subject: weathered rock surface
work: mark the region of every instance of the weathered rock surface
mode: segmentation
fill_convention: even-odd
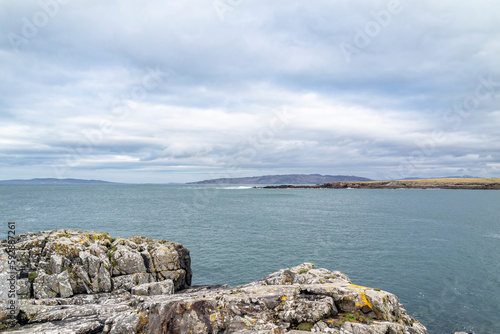
[[[110,293],[116,290],[124,290],[129,292],[135,287],[143,284],[170,281],[176,291],[190,286],[191,282],[190,256],[188,250],[179,244],[164,240],[156,240],[144,237],[112,238],[108,233],[76,230],[55,230],[19,235],[10,241],[10,249],[6,240],[0,244],[0,266],[7,266],[8,254],[12,254],[16,260],[17,274],[17,296],[23,298],[47,299],[60,297],[66,298],[82,294]],[[147,293],[156,294],[160,291],[170,291],[171,289],[159,285]],[[6,318],[6,314],[0,313],[0,323]],[[0,279],[0,284],[7,281],[4,274]]]
[[[169,279],[161,282],[147,283],[136,286],[132,288],[131,293],[134,295],[138,295],[149,296],[153,295],[174,294],[174,284],[172,280]]]
[[[36,332],[59,333],[223,333],[299,333],[305,330],[321,333],[355,334],[427,334],[425,327],[408,315],[396,296],[390,293],[353,284],[345,274],[324,269],[315,269],[313,264],[307,263],[292,268],[280,270],[252,283],[236,287],[221,286],[189,287],[190,269],[184,265],[189,264],[189,253],[179,245],[150,240],[161,245],[154,249],[147,248],[146,237],[109,240],[109,246],[99,237],[92,242],[82,238],[88,245],[80,250],[77,242],[68,247],[51,261],[54,251],[50,253],[41,251],[40,262],[55,268],[52,274],[45,273],[31,261],[24,262],[37,268],[39,274],[32,284],[32,290],[37,292],[40,298],[20,299],[20,311],[17,317],[18,327],[10,329],[9,333],[32,333]],[[119,255],[110,257],[118,264],[106,267],[107,251],[114,248],[121,249]],[[78,276],[72,276],[73,271],[63,270],[69,260],[82,271]],[[109,274],[111,286],[92,283],[97,279],[106,277],[105,272]],[[38,240],[37,234],[31,234],[32,238],[20,238],[20,246],[32,245],[28,240]],[[183,290],[176,289],[175,278],[183,280]],[[123,278],[119,289],[115,289],[117,278]],[[139,282],[128,289],[130,280]],[[22,280],[23,291],[27,291],[26,282]],[[76,234],[93,232],[74,232],[72,238],[77,238]],[[141,263],[135,254],[146,260]],[[42,232],[50,236],[56,232]],[[141,273],[134,270],[145,270],[145,274]],[[170,249],[181,251],[168,253]],[[81,256],[84,251],[91,255]],[[169,274],[175,271],[179,276]],[[32,297],[38,296],[33,292]]]

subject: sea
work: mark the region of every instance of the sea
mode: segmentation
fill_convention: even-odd
[[[251,282],[277,270],[312,261],[318,268],[343,271],[356,284],[382,289],[396,294],[408,312],[426,326],[430,333],[452,334],[456,331],[480,334],[500,334],[500,190],[428,190],[412,189],[390,190],[364,189],[259,189],[248,186],[194,185],[142,185],[108,184],[46,185],[0,185],[0,238],[7,237],[8,222],[16,222],[16,234],[55,229],[83,229],[109,232],[114,238],[140,235],[182,243],[191,253],[194,285],[223,284],[234,286]]]

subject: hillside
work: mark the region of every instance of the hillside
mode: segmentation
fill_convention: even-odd
[[[91,180],[75,179],[69,178],[65,179],[49,178],[36,178],[34,179],[17,179],[0,181],[0,184],[111,184],[114,182],[110,182],[98,180]]]
[[[190,184],[321,184],[330,182],[349,181],[371,181],[370,179],[362,177],[341,175],[326,175],[312,174],[308,175],[304,174],[290,174],[286,175],[273,175],[259,176],[235,178],[223,178],[187,183]]]

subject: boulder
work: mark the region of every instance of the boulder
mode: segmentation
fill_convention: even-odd
[[[128,275],[141,272],[146,272],[146,268],[144,264],[143,258],[141,254],[127,246],[118,245],[117,250],[113,252],[111,258],[114,263],[112,272],[113,276]]]
[[[348,276],[338,271],[331,272],[326,269],[315,269],[313,263],[305,263],[292,268],[280,270],[250,284],[280,285],[305,284],[314,284],[333,283],[341,281],[344,282],[351,282]]]
[[[135,273],[135,274],[119,276],[117,277],[113,277],[113,285],[115,289],[121,289],[125,290],[130,291],[136,286],[156,281],[155,278],[152,274],[146,273]]]
[[[38,299],[50,298],[59,297],[69,297],[73,295],[73,291],[69,279],[69,275],[67,271],[63,271],[62,273],[58,274],[49,275],[44,273],[43,271],[39,271],[39,272],[33,283],[34,297]]]
[[[27,278],[23,279],[18,279],[17,282],[17,296],[20,298],[29,298],[32,294],[32,286],[30,280]]]
[[[174,284],[172,280],[169,279],[164,281],[142,284],[132,288],[131,292],[133,295],[137,295],[150,296],[154,295],[173,294],[174,292]]]

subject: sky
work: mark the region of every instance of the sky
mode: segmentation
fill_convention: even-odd
[[[84,1],[75,0],[1,1],[0,6],[0,179],[25,179],[41,177],[97,179],[120,182],[145,183],[186,182],[217,178],[299,173],[362,176],[377,180],[458,175],[500,178],[500,2],[491,0],[467,1],[421,1],[401,0],[379,1],[218,0]]]

